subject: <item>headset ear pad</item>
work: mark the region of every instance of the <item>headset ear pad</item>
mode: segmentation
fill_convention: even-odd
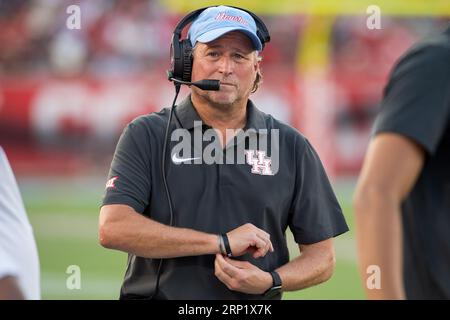
[[[193,61],[192,51],[192,47],[189,39],[185,39],[181,41],[182,59],[182,80],[184,81],[191,82],[192,67]]]
[[[175,38],[172,42],[170,53],[171,57],[171,77],[180,80],[189,82],[191,81],[192,61],[192,48],[189,40],[187,39],[180,41]]]

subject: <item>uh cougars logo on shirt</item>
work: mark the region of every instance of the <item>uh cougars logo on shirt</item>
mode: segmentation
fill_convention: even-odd
[[[271,159],[267,157],[265,151],[251,150],[245,150],[245,156],[247,164],[248,164],[252,166],[251,171],[251,173],[262,175],[274,175],[271,168]]]

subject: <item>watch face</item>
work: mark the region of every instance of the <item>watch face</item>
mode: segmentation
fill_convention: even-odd
[[[281,293],[281,286],[275,286],[271,288],[265,293],[264,297],[265,296],[267,298],[271,298]]]

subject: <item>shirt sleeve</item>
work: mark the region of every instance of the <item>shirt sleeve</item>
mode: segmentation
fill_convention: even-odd
[[[23,249],[27,246],[25,231],[31,228],[25,210],[18,186],[8,159],[2,147],[0,145],[0,278],[8,276],[18,276],[21,269],[17,262],[20,261],[19,255],[23,253]]]
[[[307,139],[300,137],[296,145],[297,163],[296,171],[295,196],[291,208],[289,226],[293,234],[295,241],[299,244],[311,244],[325,240],[343,233],[349,230],[340,207],[319,157]]]
[[[114,204],[122,204],[130,206],[138,213],[143,213],[145,209],[149,204],[151,192],[151,181],[150,142],[144,138],[149,135],[142,121],[135,120],[125,128],[118,142],[111,165],[106,185],[105,194],[103,200],[103,205]]]
[[[409,52],[398,62],[393,71],[384,92],[384,96],[379,113],[376,119],[373,132],[374,135],[383,132],[394,132],[406,136],[422,146],[430,154],[434,154],[445,129],[450,110],[450,49],[441,46],[424,45]]]

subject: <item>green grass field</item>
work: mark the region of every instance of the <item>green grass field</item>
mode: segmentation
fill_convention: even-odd
[[[19,184],[30,220],[34,230],[39,252],[41,268],[41,287],[43,299],[117,299],[126,265],[126,253],[104,249],[97,242],[98,211],[104,187],[104,180],[100,178],[85,178],[74,180],[62,179],[19,179]],[[365,299],[357,272],[353,224],[353,216],[350,204],[350,199],[353,188],[353,183],[336,183],[335,189],[351,230],[335,240],[337,260],[334,276],[326,283],[300,291],[286,293],[283,299]],[[65,286],[70,274],[65,272],[70,265],[79,266],[81,271],[81,288],[70,290]],[[298,254],[297,245],[291,241],[290,248],[292,256]]]

